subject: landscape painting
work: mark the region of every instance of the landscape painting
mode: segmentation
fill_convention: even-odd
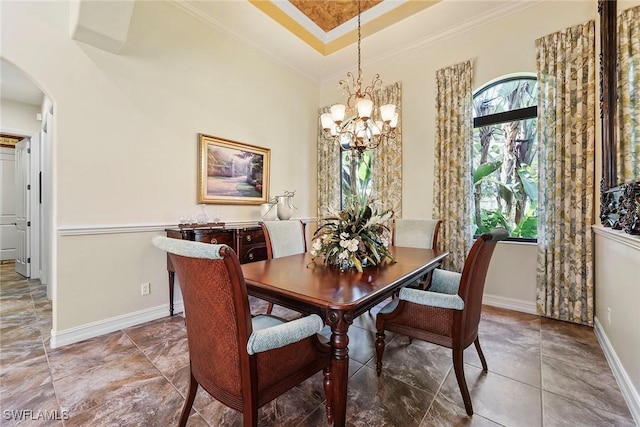
[[[270,150],[263,148],[221,138],[199,134],[198,191],[198,203],[221,204],[253,204],[257,205],[268,202],[269,179]]]

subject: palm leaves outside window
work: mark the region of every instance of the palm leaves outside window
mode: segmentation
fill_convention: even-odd
[[[503,226],[509,231],[512,238],[533,239],[537,238],[538,160],[537,122],[537,82],[535,77],[517,77],[499,80],[482,88],[475,94],[473,99],[474,127],[473,141],[474,221],[476,234],[487,232],[498,226]]]

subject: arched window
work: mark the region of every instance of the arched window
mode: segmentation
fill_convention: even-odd
[[[473,120],[474,132],[472,153],[474,189],[473,197],[475,233],[480,234],[501,225],[510,232],[511,240],[535,241],[537,237],[538,159],[537,118],[537,81],[535,75],[519,75],[501,78],[487,84],[476,91],[473,98]]]

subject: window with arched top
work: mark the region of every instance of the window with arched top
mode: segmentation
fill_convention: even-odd
[[[538,174],[537,105],[537,80],[534,74],[527,74],[501,78],[487,84],[476,91],[473,97],[473,149],[472,153],[474,190],[473,196],[475,234],[481,234],[499,226],[505,227],[509,232],[512,240],[536,241],[537,235]]]

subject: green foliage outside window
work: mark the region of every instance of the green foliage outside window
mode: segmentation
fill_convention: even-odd
[[[474,214],[475,233],[480,234],[489,231],[498,226],[505,227],[513,238],[537,239],[538,167],[538,154],[537,125],[535,107],[537,103],[537,81],[533,78],[524,78],[506,79],[486,87],[475,94],[473,102],[474,112],[473,158],[474,204]]]

